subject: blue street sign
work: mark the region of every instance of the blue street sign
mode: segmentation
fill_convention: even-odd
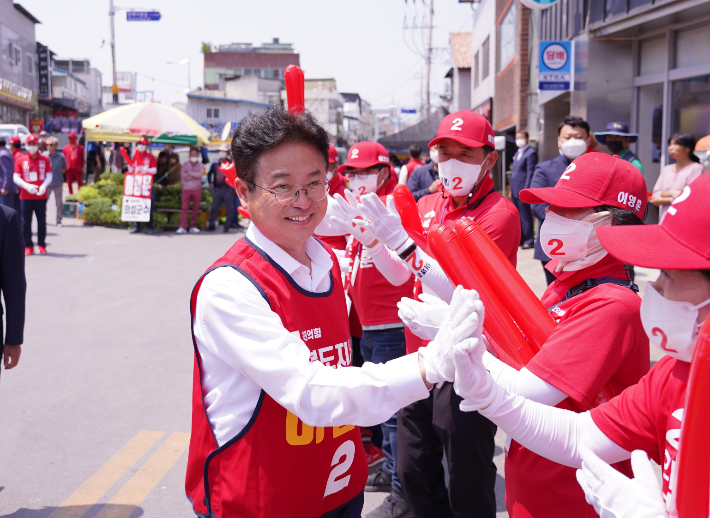
[[[573,46],[573,42],[569,41],[540,41],[540,47],[538,81],[540,90],[567,91],[571,90],[571,86],[573,79],[572,74]]]
[[[414,109],[406,109],[402,108],[401,111],[401,113],[406,114],[416,114],[418,110]]]
[[[158,21],[161,19],[161,15],[159,11],[127,11],[127,21]]]

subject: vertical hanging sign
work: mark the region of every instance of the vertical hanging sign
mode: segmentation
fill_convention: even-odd
[[[573,56],[574,44],[570,41],[541,41],[539,46],[540,50],[538,80],[538,89],[542,91],[571,91],[574,79],[573,74]]]

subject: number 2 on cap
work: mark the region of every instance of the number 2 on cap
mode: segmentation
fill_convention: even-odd
[[[455,120],[454,118],[450,131],[462,131],[461,125],[462,125],[464,121],[460,118],[456,118]]]
[[[359,151],[356,147],[355,149],[352,149],[351,155],[351,159],[355,159],[359,157],[358,156]]]
[[[562,249],[563,244],[562,240],[558,239],[552,239],[548,241],[548,245],[552,246],[557,245],[550,251],[550,255],[564,255],[564,252],[560,252],[561,247]]]

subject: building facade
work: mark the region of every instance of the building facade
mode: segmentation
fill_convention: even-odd
[[[375,136],[374,123],[374,116],[370,104],[362,98],[356,93],[341,93],[344,100],[343,111],[343,138],[349,147],[360,141],[367,140],[373,140]]]
[[[19,4],[14,3],[10,0],[0,0],[0,123],[13,123],[29,125],[30,114],[35,111],[37,104],[37,91],[38,79],[35,31],[35,24],[40,22],[35,17]]]
[[[449,37],[452,60],[451,67],[446,76],[450,81],[450,92],[449,111],[452,112],[471,109],[471,95],[472,87],[471,83],[472,53],[472,32],[459,32],[457,33],[450,33]]]
[[[259,47],[255,47],[250,43],[234,43],[227,45],[220,45],[217,52],[204,52],[204,87],[208,90],[217,90],[224,91],[226,87],[226,81],[230,79],[245,76],[256,76],[261,78],[282,80],[284,76],[284,70],[289,64],[300,65],[299,54],[295,53],[292,44],[282,43],[275,37],[271,43],[265,43]]]
[[[231,121],[232,127],[236,127],[242,119],[250,115],[262,112],[272,105],[267,104],[225,97],[224,92],[215,92],[220,95],[211,95],[204,91],[194,91],[187,94],[188,101],[186,113],[196,121],[217,135],[221,134],[225,124]]]

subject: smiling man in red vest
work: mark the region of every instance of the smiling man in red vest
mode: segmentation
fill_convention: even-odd
[[[382,423],[403,406],[427,397],[433,383],[453,379],[452,345],[478,328],[477,310],[481,302],[459,290],[453,296],[450,317],[432,343],[436,354],[415,353],[381,364],[366,363],[362,368],[351,368],[351,347],[347,311],[338,263],[330,248],[311,236],[327,209],[326,169],[328,162],[328,135],[310,113],[291,114],[277,107],[242,120],[232,140],[233,166],[223,170],[253,221],[245,235],[198,280],[190,300],[195,358],[192,429],[185,490],[197,515],[215,517],[360,518],[368,470],[358,426]]]

